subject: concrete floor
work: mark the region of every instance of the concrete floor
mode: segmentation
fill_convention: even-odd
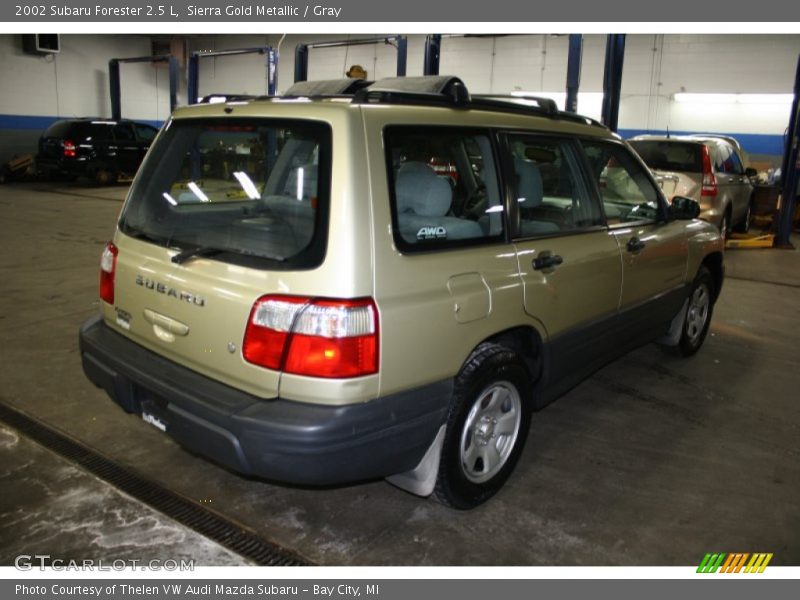
[[[50,555],[52,559],[69,560],[124,560],[195,561],[196,566],[215,565],[247,565],[246,560],[122,493],[113,487],[6,427],[0,424],[0,484],[5,492],[0,497],[0,539],[11,541],[0,544],[0,565],[13,564],[18,555]]]
[[[87,444],[179,492],[198,499],[317,563],[339,565],[697,565],[707,551],[774,552],[773,564],[800,565],[800,377],[797,330],[800,323],[800,253],[789,251],[730,251],[727,256],[729,274],[704,349],[688,361],[666,356],[650,345],[610,365],[535,416],[531,435],[515,475],[493,501],[471,512],[456,512],[407,494],[383,482],[323,490],[296,489],[242,478],[185,452],[156,429],[123,412],[82,376],[76,332],[81,322],[97,311],[98,262],[102,246],[112,234],[124,188],[82,190],[71,186],[67,195],[44,191],[41,185],[0,186],[0,336],[0,399],[69,433]],[[13,503],[0,514],[2,529],[10,511],[27,511],[28,497],[22,488],[4,486],[3,495]],[[0,535],[0,557],[12,556],[26,545],[10,536]],[[156,546],[140,548],[143,559],[158,552]]]

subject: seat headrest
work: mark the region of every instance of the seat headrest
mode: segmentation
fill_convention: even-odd
[[[408,212],[423,216],[431,216],[438,217],[446,215],[452,202],[452,190],[446,179],[437,175],[432,168],[422,162],[407,162],[400,167],[397,174],[395,188],[398,212],[402,213]]]

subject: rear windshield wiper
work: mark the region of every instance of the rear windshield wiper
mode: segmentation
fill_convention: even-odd
[[[241,250],[226,248],[222,248],[211,246],[197,246],[195,247],[187,248],[181,251],[172,257],[171,261],[176,264],[182,264],[192,258],[199,257],[208,257],[224,253],[231,253],[249,256],[260,257],[280,262],[286,261],[286,258],[277,256],[263,256],[256,253],[248,252]]]

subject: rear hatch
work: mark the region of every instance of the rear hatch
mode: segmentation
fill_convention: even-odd
[[[654,174],[666,197],[685,196],[700,201],[701,190],[703,178],[703,165],[702,144],[677,140],[633,140],[629,142]]]
[[[63,158],[64,140],[66,140],[74,122],[67,121],[57,121],[50,126],[42,135],[39,140],[39,159],[49,159],[54,160]]]
[[[331,168],[331,127],[320,122],[247,118],[174,119],[160,135],[139,172],[124,209],[115,241],[118,248],[114,272],[113,302],[104,304],[105,322],[145,347],[203,374],[265,398],[278,394],[280,372],[249,363],[243,356],[242,347],[254,302],[265,294],[293,293],[292,276],[319,266],[325,257]]]

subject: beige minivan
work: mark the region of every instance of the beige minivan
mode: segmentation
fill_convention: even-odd
[[[460,509],[477,506],[500,489],[520,456],[533,413],[612,359],[654,339],[682,355],[692,355],[702,345],[723,280],[722,242],[717,228],[695,218],[700,208],[689,198],[677,198],[669,206],[645,165],[617,136],[590,119],[560,111],[547,99],[471,95],[457,77],[383,79],[354,92],[337,80],[304,86],[277,97],[182,108],[165,124],[134,181],[113,237],[101,254],[101,314],[85,323],[79,335],[85,375],[121,405],[193,451],[238,472],[280,482],[318,486],[384,478],[404,489]]]

